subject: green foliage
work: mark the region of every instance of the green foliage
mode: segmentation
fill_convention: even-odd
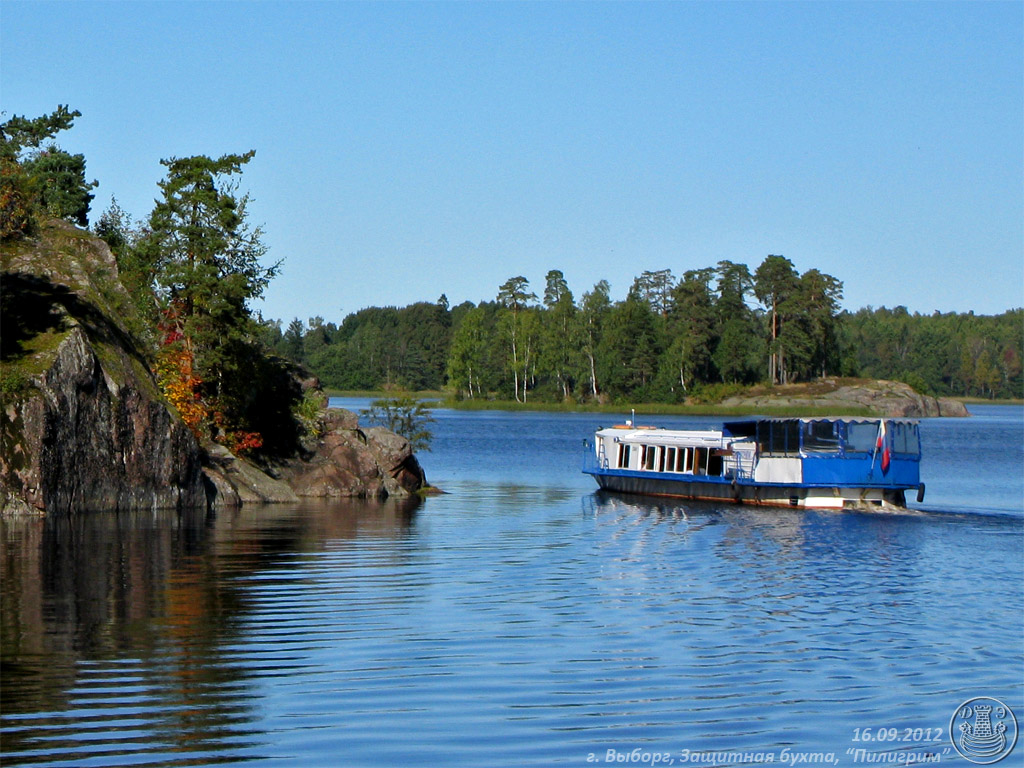
[[[5,365],[0,368],[0,395],[7,399],[17,396],[27,389],[29,385],[29,380],[22,370],[9,365]]]
[[[296,401],[292,411],[295,418],[302,427],[305,433],[313,437],[320,437],[321,423],[320,418],[325,405],[325,399],[321,392],[315,389],[307,389],[301,398]]]
[[[896,379],[912,387],[913,390],[919,394],[928,395],[932,394],[929,390],[927,383],[921,374],[915,371],[911,371],[903,374]]]
[[[33,181],[20,164],[14,160],[3,157],[0,161],[0,239],[8,240],[33,234],[38,227],[38,213],[39,205]]]
[[[489,341],[493,332],[487,328],[487,313],[483,307],[473,307],[464,314],[452,338],[447,367],[448,384],[460,395],[464,395],[471,399],[482,396],[488,389],[487,368]]]
[[[636,392],[635,399],[646,400],[650,395],[648,388],[654,383],[660,352],[660,336],[652,307],[635,291],[631,291],[626,300],[612,307],[606,319],[599,355],[610,363],[606,368],[605,389],[613,397],[624,397]]]
[[[513,385],[513,394],[516,401],[525,402],[527,398],[529,376],[531,372],[531,365],[536,365],[535,359],[539,333],[539,326],[532,305],[537,299],[536,293],[528,291],[528,280],[521,275],[509,279],[498,289],[497,302],[502,308],[499,313],[499,330],[506,346],[507,354],[505,361],[506,371],[512,375]]]
[[[80,113],[60,104],[53,113],[32,119],[16,115],[0,125],[0,238],[11,239],[34,233],[42,213],[71,221],[81,226],[87,226],[89,207],[93,196],[89,191],[97,186],[97,182],[86,182],[84,155],[70,155],[54,144],[42,149],[42,144],[61,131],[70,128]]]
[[[145,323],[144,327],[131,327],[139,339],[153,340],[158,318],[158,308],[155,300],[153,278],[153,269],[138,246],[143,237],[143,225],[135,220],[112,198],[109,206],[100,216],[92,228],[93,233],[105,241],[115,257],[121,282],[131,297],[134,305],[142,316]]]
[[[718,342],[716,326],[714,302],[709,285],[714,273],[711,269],[688,271],[674,290],[667,329],[669,339],[667,356],[663,362],[663,370],[673,379],[669,390],[674,391],[675,380],[678,376],[679,388],[684,394],[694,382],[711,380],[713,376],[712,354]]]
[[[57,109],[51,114],[31,119],[21,116],[14,116],[0,126],[0,157],[7,159],[17,159],[21,152],[27,148],[37,148],[44,142],[63,130],[69,129],[76,118],[82,115],[77,111],[69,111],[67,105],[58,105]]]
[[[327,387],[342,390],[378,390],[388,388],[416,389],[439,389],[444,384],[451,340],[451,312],[440,303],[420,302],[401,309],[371,307],[349,315],[339,327],[320,318],[311,318],[299,341],[296,337],[301,324],[295,319],[283,335],[278,326],[276,339],[272,339],[272,349],[310,367]]]
[[[65,219],[83,227],[88,226],[88,215],[93,195],[89,191],[99,185],[97,181],[87,182],[85,175],[85,159],[83,154],[72,155],[51,144],[23,164],[27,174],[38,181],[38,196],[43,209],[52,217]]]
[[[720,403],[730,397],[742,395],[746,390],[746,386],[738,383],[710,383],[699,386],[694,393],[692,400],[695,404],[704,405],[711,405]]]
[[[605,321],[612,305],[609,294],[610,288],[608,281],[600,280],[590,292],[584,293],[579,313],[580,317],[581,352],[583,352],[586,367],[580,378],[587,381],[589,385],[588,394],[596,398],[601,398],[606,373],[605,362],[600,354],[603,344]]]
[[[788,379],[786,363],[795,345],[794,333],[783,333],[789,330],[789,325],[796,302],[793,301],[799,289],[799,279],[797,271],[789,259],[778,255],[769,255],[756,270],[755,275],[754,291],[757,297],[767,309],[767,313],[769,345],[769,377],[772,383],[786,383]]]
[[[372,402],[370,408],[363,410],[362,415],[367,421],[380,425],[406,438],[414,451],[429,451],[432,433],[427,425],[435,421],[431,415],[430,409],[425,402],[405,395],[391,398],[379,399]]]

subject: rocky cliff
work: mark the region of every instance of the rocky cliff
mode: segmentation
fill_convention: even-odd
[[[84,511],[235,506],[251,501],[293,501],[302,496],[407,496],[426,484],[423,472],[404,439],[383,430],[360,430],[355,414],[323,413],[295,456],[262,468],[236,457],[215,443],[201,445],[159,393],[139,333],[144,327],[118,277],[115,259],[103,242],[63,221],[44,224],[37,238],[3,243],[0,282],[0,392],[4,401],[0,417],[0,504],[4,513],[34,511],[59,514]]]

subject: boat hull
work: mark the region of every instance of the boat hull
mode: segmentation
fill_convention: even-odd
[[[885,509],[905,506],[905,496],[903,490],[883,488],[855,488],[831,486],[783,485],[761,484],[740,481],[735,483],[715,478],[693,479],[666,478],[648,473],[635,473],[619,471],[590,471],[601,489],[620,493],[679,498],[736,504],[813,509]]]

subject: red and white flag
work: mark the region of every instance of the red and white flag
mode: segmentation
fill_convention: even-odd
[[[886,425],[883,418],[880,422],[878,436],[876,444],[876,453],[880,448],[882,452],[881,465],[881,469],[883,474],[887,472],[890,462],[890,451],[886,437]]]

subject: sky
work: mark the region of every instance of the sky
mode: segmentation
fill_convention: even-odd
[[[254,306],[265,318],[339,321],[359,308],[429,302],[491,301],[508,278],[523,275],[541,296],[549,269],[561,270],[577,299],[603,278],[619,300],[643,271],[670,269],[675,276],[729,259],[755,268],[768,254],[786,255],[800,272],[815,268],[844,282],[844,309],[904,305],[912,312],[998,313],[1024,305],[1024,4],[1017,2],[453,2],[56,2],[5,0],[0,6],[0,110],[11,115],[40,116],[65,103],[83,114],[57,141],[66,151],[85,154],[88,177],[99,181],[90,219],[94,222],[113,199],[138,220],[149,216],[167,158],[257,151],[242,175],[241,190],[251,193],[250,220],[263,228],[268,264],[281,260],[281,272]]]

